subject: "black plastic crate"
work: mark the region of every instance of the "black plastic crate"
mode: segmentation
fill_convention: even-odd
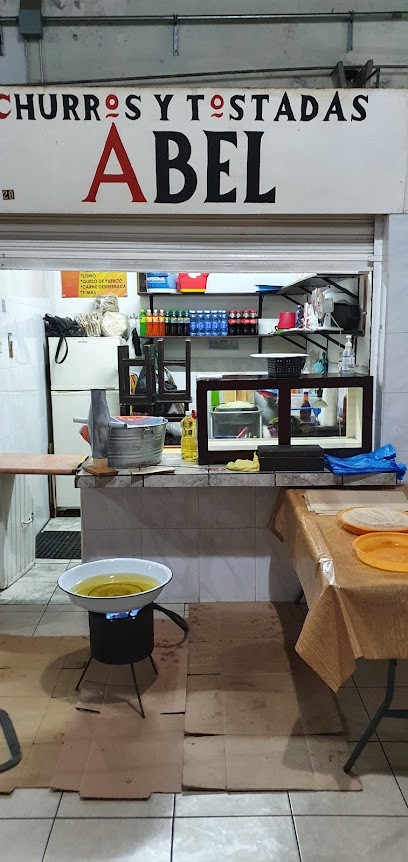
[[[305,362],[306,356],[288,356],[286,357],[282,357],[268,358],[267,362],[268,364],[268,374],[272,377],[297,377],[300,375]]]

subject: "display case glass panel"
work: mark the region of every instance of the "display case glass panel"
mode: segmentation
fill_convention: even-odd
[[[325,449],[342,447],[355,449],[362,447],[362,431],[363,389],[347,387],[329,388],[302,388],[291,391],[291,434],[290,443],[295,444],[316,444]]]
[[[371,449],[372,435],[372,378],[364,376],[343,378],[338,376],[319,378],[275,378],[260,375],[235,379],[229,376],[198,381],[197,390],[199,455],[200,463],[222,463],[232,458],[249,457],[259,446],[296,445],[317,445],[336,454],[354,454]]]

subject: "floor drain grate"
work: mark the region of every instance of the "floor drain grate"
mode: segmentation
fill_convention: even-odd
[[[44,531],[37,535],[36,540],[36,558],[49,559],[81,559],[81,531],[50,531]]]

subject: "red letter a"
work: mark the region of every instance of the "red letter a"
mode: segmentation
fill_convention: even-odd
[[[122,142],[115,124],[112,123],[97,169],[88,194],[82,202],[96,202],[96,197],[101,183],[123,183],[127,184],[131,193],[133,202],[147,202],[141,189],[124,146]],[[116,174],[104,173],[112,151],[115,155],[123,172]]]

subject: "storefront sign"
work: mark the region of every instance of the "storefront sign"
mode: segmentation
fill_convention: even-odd
[[[75,297],[82,298],[88,298],[103,295],[112,294],[118,297],[127,297],[127,272],[89,272],[63,271],[61,275],[62,297],[67,298]]]
[[[403,211],[408,155],[408,91],[384,90],[315,90],[175,89],[167,92],[157,89],[2,88],[0,94],[0,158],[1,170],[0,213],[14,214],[35,213],[89,215],[187,213],[203,215],[215,213],[245,214],[316,213],[390,213]]]

